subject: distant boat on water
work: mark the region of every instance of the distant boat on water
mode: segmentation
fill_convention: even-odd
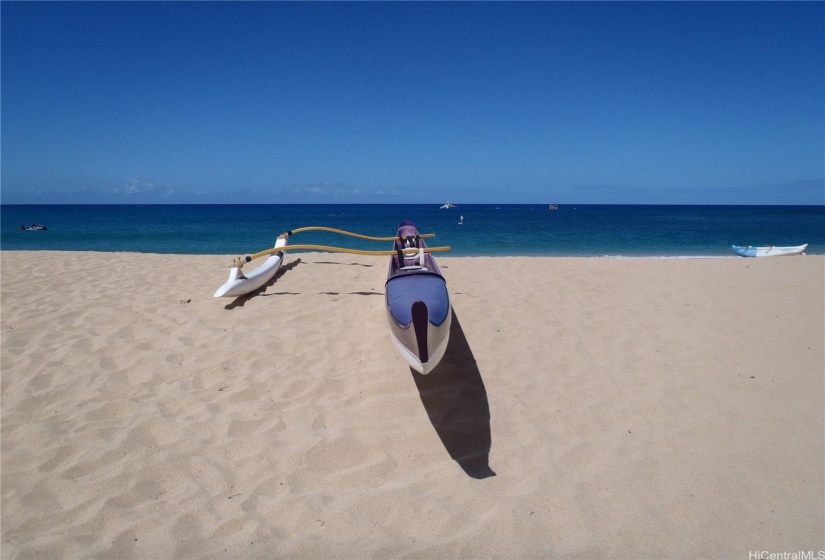
[[[30,225],[32,226],[26,227],[23,225],[20,226],[20,230],[23,231],[44,231],[48,229],[47,227],[41,224],[32,223],[34,224]]]
[[[549,210],[558,210],[558,204],[550,204],[549,206]]]
[[[447,209],[456,207],[457,206],[453,204],[448,201],[447,202],[439,208],[443,209]]]

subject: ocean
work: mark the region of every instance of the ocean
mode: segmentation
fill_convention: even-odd
[[[687,258],[734,257],[730,245],[797,245],[808,243],[808,254],[825,254],[825,206],[686,206],[664,205],[559,205],[556,211],[545,205],[468,204],[442,210],[438,204],[416,205],[0,205],[0,248],[5,251],[47,250],[133,252],[171,254],[246,255],[270,248],[280,233],[305,226],[325,226],[376,236],[394,236],[399,222],[408,218],[416,223],[421,233],[435,232],[438,237],[427,241],[430,246],[450,245],[453,251],[438,256],[554,256]],[[386,250],[388,243],[372,242],[326,233],[307,232],[293,236],[291,243],[336,245],[363,249]],[[20,225],[45,224],[47,231],[20,231]]]

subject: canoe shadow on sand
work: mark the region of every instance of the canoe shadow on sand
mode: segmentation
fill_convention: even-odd
[[[452,310],[450,336],[446,352],[440,363],[428,375],[423,375],[410,368],[422,402],[432,424],[450,456],[472,478],[481,479],[497,475],[489,466],[489,454],[491,446],[490,411],[485,388],[476,362],[454,310]]]

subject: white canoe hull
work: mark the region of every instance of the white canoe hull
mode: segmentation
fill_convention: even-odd
[[[396,349],[409,366],[418,372],[425,375],[429,373],[439,364],[445,353],[448,346],[451,323],[451,313],[443,324],[438,327],[430,326],[427,334],[429,347],[434,349],[429,355],[427,361],[422,362],[419,356],[409,349],[415,347],[413,327],[409,327],[409,336],[405,336],[407,333],[402,334],[403,342],[399,337],[395,331],[391,329],[391,339]]]
[[[756,257],[785,256],[798,255],[804,253],[808,245],[804,244],[799,246],[787,246],[783,247],[773,246],[740,246],[732,245],[733,252],[744,257]]]
[[[245,275],[240,268],[235,266],[230,268],[229,279],[215,292],[214,297],[237,297],[245,295],[265,285],[278,271],[282,263],[284,252],[278,252],[269,256],[265,262]],[[275,248],[286,246],[288,240],[279,238],[276,242]]]

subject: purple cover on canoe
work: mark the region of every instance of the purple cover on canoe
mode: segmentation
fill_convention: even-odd
[[[412,307],[415,302],[422,301],[427,305],[429,320],[433,325],[440,326],[446,319],[450,309],[449,299],[444,278],[435,273],[423,271],[410,271],[412,272],[397,275],[389,279],[386,284],[387,302],[393,318],[400,324],[406,326],[412,322]]]

